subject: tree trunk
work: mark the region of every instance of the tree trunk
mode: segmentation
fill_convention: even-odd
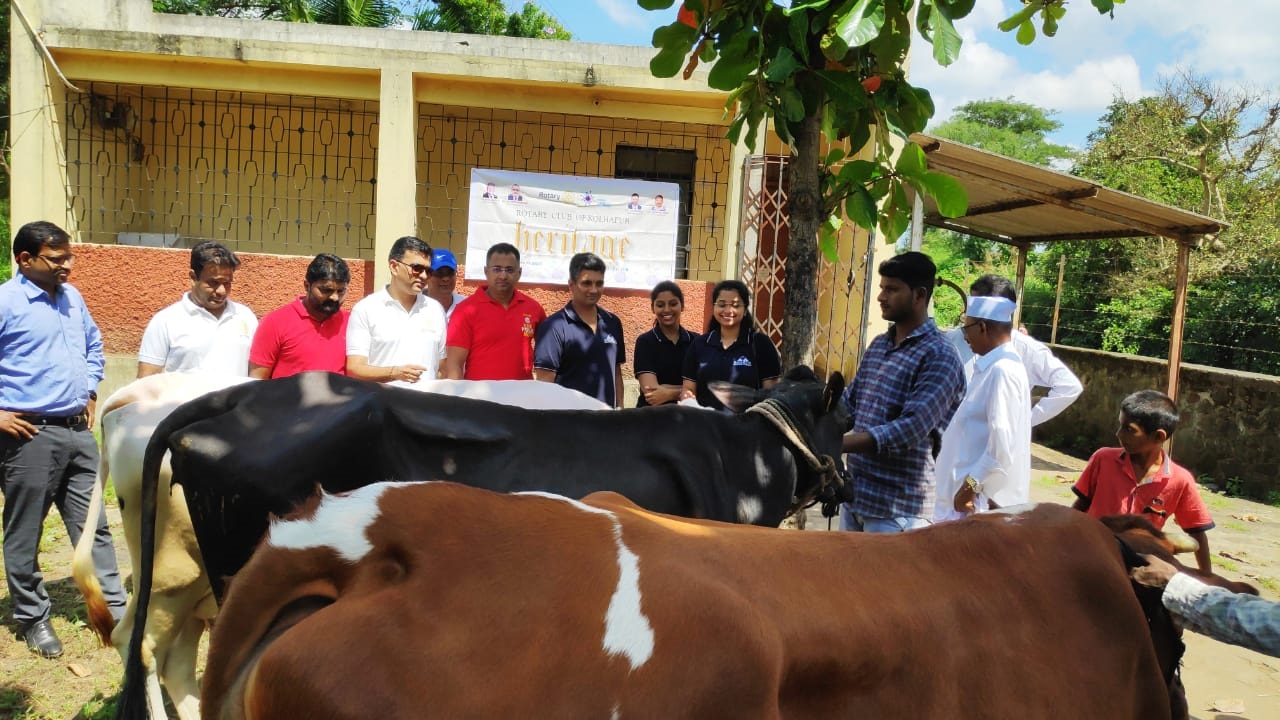
[[[786,261],[785,296],[781,358],[784,371],[799,365],[812,365],[816,319],[818,252],[818,230],[823,221],[818,169],[821,132],[820,117],[815,115],[805,119],[795,136],[794,152],[788,167],[789,181],[789,240]]]

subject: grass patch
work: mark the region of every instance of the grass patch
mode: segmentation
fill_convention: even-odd
[[[1231,498],[1201,489],[1201,496],[1207,506],[1213,510],[1225,510],[1231,507]]]
[[[1233,520],[1229,520],[1222,523],[1221,525],[1226,529],[1239,532],[1247,532],[1247,526],[1242,522]]]
[[[1257,584],[1272,592],[1280,592],[1280,582],[1273,578],[1265,576],[1257,576],[1259,577],[1253,578]]]
[[[1240,571],[1239,565],[1233,561],[1222,557],[1216,554],[1211,555],[1212,562],[1215,568],[1221,568],[1234,573],[1239,573]]]

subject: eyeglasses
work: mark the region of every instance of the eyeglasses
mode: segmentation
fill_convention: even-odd
[[[514,275],[520,269],[515,266],[504,266],[494,265],[487,268],[493,275]]]
[[[392,260],[402,266],[407,268],[414,275],[421,275],[430,273],[431,269],[431,266],[417,263],[407,263],[397,260]]]
[[[739,310],[743,308],[743,304],[739,302],[729,303],[717,302],[713,306],[719,310],[731,309],[735,310]]]
[[[75,258],[74,254],[69,253],[59,257],[54,257],[40,254],[35,257],[45,260],[51,267],[63,267],[73,262]]]
[[[984,322],[979,320],[960,325],[962,326],[960,328],[962,333],[966,331],[970,328],[983,323]]]

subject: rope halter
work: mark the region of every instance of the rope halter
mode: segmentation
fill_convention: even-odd
[[[800,510],[815,503],[817,496],[832,485],[838,488],[844,485],[843,473],[837,462],[828,455],[816,455],[792,416],[788,407],[775,398],[768,398],[750,407],[744,412],[760,414],[780,431],[795,451],[803,458],[809,469],[819,476],[819,482],[815,491],[807,497],[801,498],[793,494],[791,507],[787,515],[793,515]]]

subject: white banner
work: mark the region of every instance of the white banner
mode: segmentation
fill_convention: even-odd
[[[521,250],[522,282],[567,284],[569,259],[578,252],[593,252],[606,262],[606,287],[650,290],[658,282],[674,278],[679,214],[679,188],[676,184],[625,179],[591,178],[475,168],[471,175],[465,278],[483,280],[486,251],[494,244],[507,241]]]

